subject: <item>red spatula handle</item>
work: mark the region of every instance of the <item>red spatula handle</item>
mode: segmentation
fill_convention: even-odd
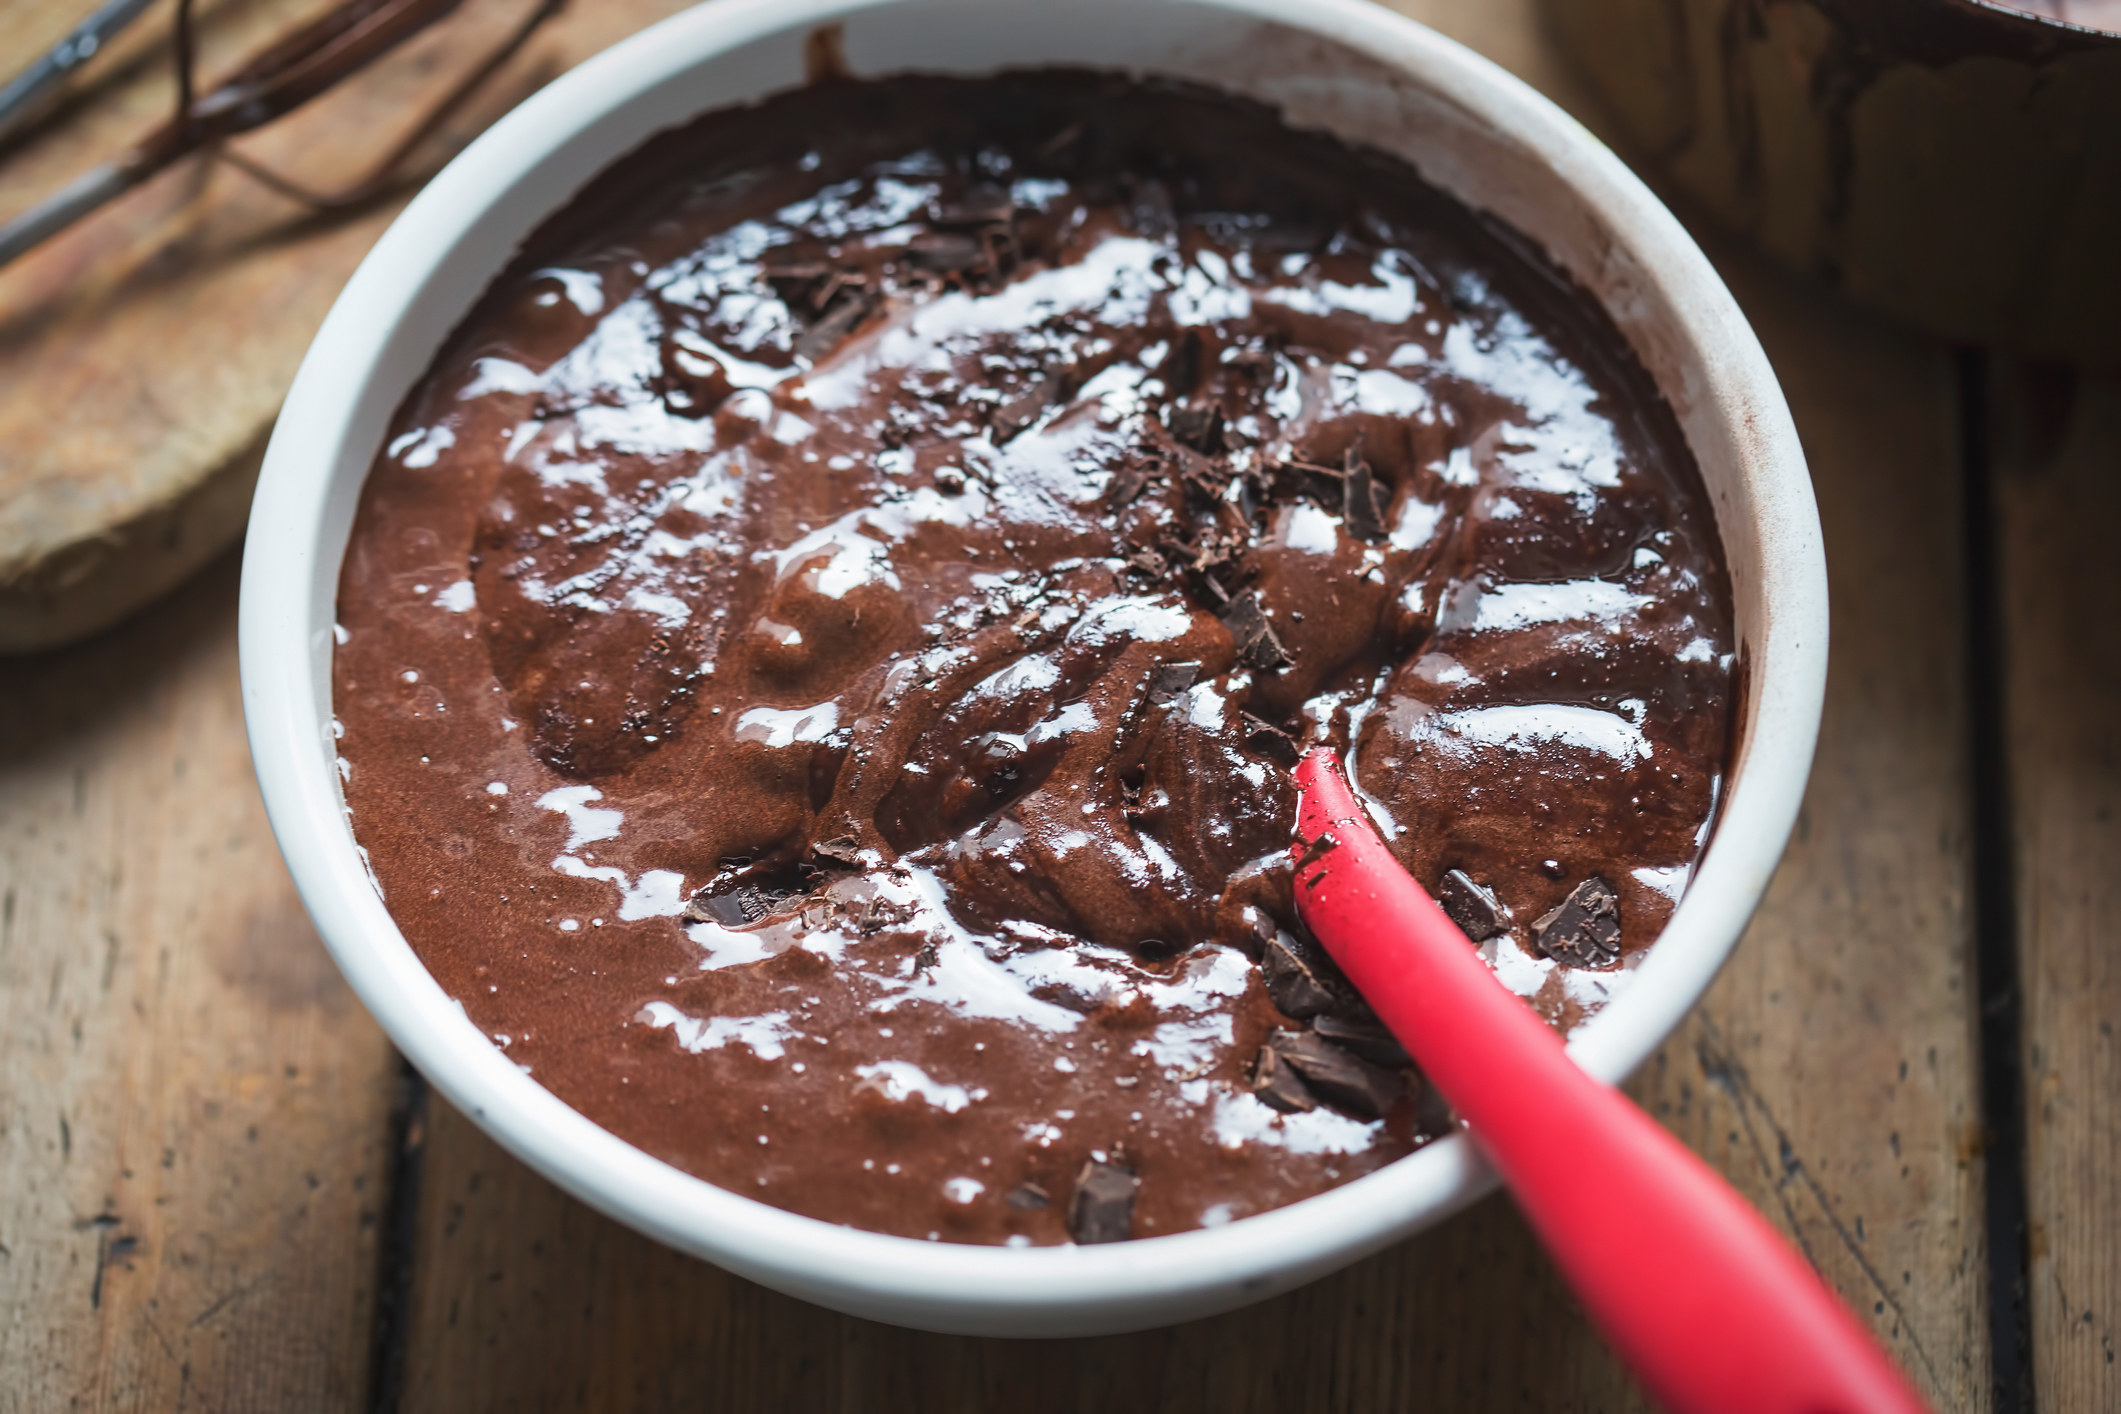
[[[1303,920],[1470,1128],[1593,1318],[1657,1398],[1675,1414],[1922,1414],[1924,1405],[1872,1339],[1806,1263],[1710,1168],[1616,1090],[1590,1077],[1569,1059],[1559,1037],[1493,975],[1458,928],[1388,851],[1350,791],[1333,752],[1316,751],[1301,762],[1295,895]]]

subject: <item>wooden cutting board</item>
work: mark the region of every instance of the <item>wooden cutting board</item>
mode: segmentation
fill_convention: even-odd
[[[579,0],[532,39],[405,171],[409,179],[388,195],[351,212],[322,216],[206,154],[188,159],[0,272],[0,653],[34,652],[99,631],[158,596],[240,536],[265,441],[300,358],[345,280],[418,184],[478,131],[564,69],[684,5],[677,0]],[[317,189],[355,178],[406,132],[433,97],[496,45],[529,9],[527,0],[466,0],[457,14],[302,110],[237,142],[242,152]],[[171,4],[159,4],[136,22],[41,122],[0,152],[0,220],[13,215],[89,167],[116,156],[167,116],[174,102]],[[202,86],[281,33],[327,8],[333,0],[209,0],[199,5]],[[16,72],[90,11],[93,0],[9,0],[0,30],[0,76]]]

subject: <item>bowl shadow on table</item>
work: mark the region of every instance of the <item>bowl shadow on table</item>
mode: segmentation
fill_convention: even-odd
[[[1125,1336],[1055,1341],[985,1339],[924,1334],[841,1315],[773,1292],[658,1245],[576,1202],[514,1160],[437,1096],[414,1126],[420,1140],[403,1196],[415,1209],[395,1277],[402,1287],[381,1407],[632,1410],[698,1408],[968,1411],[1401,1409],[1601,1411],[1648,1408],[1611,1355],[1603,1348],[1508,1201],[1496,1195],[1440,1227],[1294,1293],[1220,1317]]]

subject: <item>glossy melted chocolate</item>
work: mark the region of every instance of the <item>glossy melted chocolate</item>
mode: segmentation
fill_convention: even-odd
[[[1449,1115],[1302,935],[1288,896],[1293,753],[1314,742],[1342,748],[1402,859],[1455,907],[1504,981],[1566,1027],[1613,995],[1663,925],[1706,835],[1730,736],[1731,615],[1709,511],[1671,416],[1593,303],[1407,169],[1205,92],[1056,70],[995,79],[825,83],[661,136],[576,197],[483,298],[407,402],[368,481],[343,569],[335,690],[350,818],[393,914],[433,974],[507,1054],[582,1113],[673,1165],[790,1210],[893,1234],[1019,1245],[1178,1232],[1286,1204],[1376,1169],[1447,1127]]]

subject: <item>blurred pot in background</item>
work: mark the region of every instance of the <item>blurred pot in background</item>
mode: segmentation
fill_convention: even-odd
[[[2121,4],[2114,0],[2022,0],[2022,9],[1974,0],[1543,0],[1546,21],[1617,127],[1621,146],[1683,200],[1785,263],[1834,285],[1853,299],[1953,339],[1996,344],[2041,359],[2121,368]]]

